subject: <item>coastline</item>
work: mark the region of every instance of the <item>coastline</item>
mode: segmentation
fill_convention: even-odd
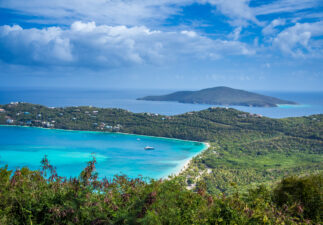
[[[201,151],[194,155],[190,158],[186,160],[185,161],[185,162],[180,165],[180,167],[177,172],[173,173],[167,176],[178,176],[182,173],[185,172],[192,160],[192,159],[205,151],[210,148],[210,143],[206,142],[203,142],[203,143],[205,147]]]
[[[122,132],[101,131],[82,130],[63,129],[61,128],[50,128],[34,126],[18,125],[0,124],[0,126],[15,127],[33,128],[51,130],[65,131],[74,132],[79,132],[98,133],[107,133],[112,134],[127,135],[131,135],[144,137],[148,137],[162,139],[167,139],[177,141],[183,141],[188,142],[201,143],[206,144],[205,142],[190,140],[174,138],[166,137],[155,136],[139,134],[135,134]]]
[[[307,104],[277,104],[277,107],[280,108],[300,108],[311,107],[311,105]]]

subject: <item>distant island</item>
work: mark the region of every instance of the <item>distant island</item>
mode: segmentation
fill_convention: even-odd
[[[161,101],[174,101],[182,103],[204,104],[217,105],[233,105],[240,106],[263,107],[276,107],[280,104],[286,104],[293,105],[298,103],[290,101],[280,99],[273,97],[263,95],[242,90],[225,87],[216,87],[212,88],[203,89],[198,91],[180,91],[165,95],[157,96],[148,96],[136,99],[138,100]]]

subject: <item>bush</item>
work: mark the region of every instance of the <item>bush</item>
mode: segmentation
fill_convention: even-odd
[[[27,168],[10,172],[6,167],[0,169],[0,224],[82,224],[202,224],[293,224],[306,222],[310,224],[314,221],[320,224],[321,219],[320,214],[322,207],[322,176],[316,175],[300,178],[286,178],[279,184],[275,190],[273,199],[271,190],[264,186],[260,186],[248,192],[247,196],[240,196],[238,192],[232,195],[211,195],[206,192],[207,185],[201,180],[197,185],[197,193],[188,190],[183,186],[180,178],[176,177],[165,180],[151,180],[147,182],[141,178],[131,179],[125,176],[115,176],[113,180],[98,180],[95,170],[95,158],[89,162],[78,178],[72,178],[68,179],[58,176],[54,167],[50,165],[46,156],[42,161],[42,171],[32,171]],[[297,218],[289,212],[294,213],[295,206],[301,206],[304,213],[297,214]],[[281,210],[285,205],[289,205],[289,211]],[[305,221],[304,218],[312,219],[313,221]],[[276,204],[271,200],[275,199]],[[235,186],[237,191],[239,186]]]
[[[292,177],[284,178],[278,185],[275,189],[273,193],[273,200],[278,206],[283,208],[291,213],[295,216],[299,217],[303,217],[306,219],[310,219],[314,221],[323,221],[323,173],[319,174],[301,177]]]

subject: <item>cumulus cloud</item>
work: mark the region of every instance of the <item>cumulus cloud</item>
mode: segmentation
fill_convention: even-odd
[[[19,26],[0,26],[0,60],[7,63],[23,65],[36,64],[34,65],[73,66],[94,68],[101,67],[108,68],[115,67],[119,67],[136,64],[158,64],[168,62],[169,60],[188,59],[215,59],[227,55],[247,55],[254,54],[254,50],[239,41],[230,41],[218,39],[214,40],[200,35],[193,31],[168,32],[156,30],[151,30],[144,26],[116,26],[98,25],[94,22],[85,23],[80,21],[76,21],[67,29],[63,29],[59,27],[52,27],[40,29],[24,29]]]
[[[323,56],[322,45],[320,44],[316,44],[317,41],[312,38],[317,37],[323,35],[323,22],[307,23],[298,23],[291,27],[287,28],[281,32],[275,37],[272,44],[286,54],[296,57],[315,56]]]
[[[12,26],[4,26],[0,27],[0,59],[6,62],[11,62],[19,64],[31,64],[34,62],[44,63],[49,64],[66,63],[73,61],[73,57],[71,51],[70,40],[62,35],[62,31],[59,27],[54,27],[38,30],[40,29],[27,29],[25,30],[17,25]]]

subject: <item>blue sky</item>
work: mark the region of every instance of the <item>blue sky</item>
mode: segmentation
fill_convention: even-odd
[[[317,0],[182,0],[54,0],[50,1],[38,0],[0,0],[0,67],[1,87],[60,87],[103,88],[146,88],[173,89],[197,89],[222,85],[251,90],[280,90],[323,91],[323,0]]]

